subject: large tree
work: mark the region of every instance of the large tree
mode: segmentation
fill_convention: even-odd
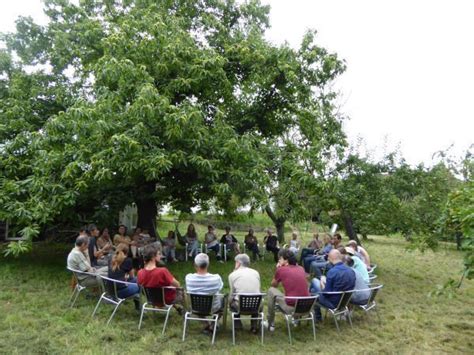
[[[255,1],[238,4],[233,1],[204,0],[200,1],[173,0],[157,1],[135,0],[81,1],[78,5],[65,0],[46,0],[44,8],[50,22],[42,27],[25,17],[17,21],[17,32],[3,37],[8,49],[2,56],[2,103],[9,111],[2,110],[1,160],[6,163],[1,175],[0,192],[3,208],[0,217],[20,226],[29,226],[23,232],[28,235],[35,234],[39,226],[59,218],[81,214],[90,221],[113,213],[132,201],[138,205],[139,224],[153,231],[158,205],[168,203],[183,211],[212,199],[224,207],[230,196],[236,195],[249,203],[267,205],[276,195],[268,191],[285,186],[283,179],[295,175],[295,169],[279,169],[268,162],[268,152],[285,145],[297,144],[300,152],[291,157],[296,168],[304,162],[307,176],[315,177],[319,159],[342,137],[339,121],[333,113],[334,94],[328,85],[345,68],[336,56],[317,46],[312,32],[307,34],[298,50],[269,43],[264,37],[268,22],[268,8]],[[19,84],[18,74],[46,91],[26,90],[20,95],[15,87]],[[42,104],[45,108],[38,114],[27,109],[32,105],[37,111]],[[287,140],[292,133],[297,133],[298,142]],[[29,127],[14,130],[26,122]],[[278,170],[277,180],[271,175]]]

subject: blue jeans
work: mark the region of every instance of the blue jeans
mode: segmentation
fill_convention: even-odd
[[[133,283],[126,286],[127,287],[118,290],[118,296],[121,298],[125,298],[130,297],[134,295],[139,293],[140,290],[138,285],[136,283],[136,278],[132,278],[127,281]]]
[[[331,308],[331,309],[335,308],[335,307],[330,300],[328,300],[324,294],[320,294],[318,293],[323,292],[320,285],[320,280],[316,278],[315,278],[311,281],[310,288],[310,293],[314,295],[315,294],[319,294],[318,303],[319,304],[327,308]],[[315,317],[318,321],[322,319],[321,310],[319,306],[315,306]]]
[[[198,252],[199,244],[197,239],[188,239],[187,241],[188,245],[187,248],[187,252],[192,255],[192,257],[196,256]]]
[[[312,261],[310,265],[310,273],[314,275],[315,277],[319,279],[323,274],[323,272],[324,270],[329,268],[330,263],[329,263],[326,261]]]

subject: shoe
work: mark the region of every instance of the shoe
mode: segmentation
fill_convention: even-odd
[[[255,327],[253,327],[250,329],[251,333],[256,334],[258,334],[258,329]]]
[[[264,326],[268,331],[273,332],[275,331],[275,328],[274,324],[269,324],[269,323],[266,319],[263,324],[264,324]]]
[[[218,262],[224,264],[224,262],[221,258],[221,260],[218,260]]]
[[[292,320],[293,327],[296,327],[294,328],[298,327],[299,323],[299,320],[295,319]]]

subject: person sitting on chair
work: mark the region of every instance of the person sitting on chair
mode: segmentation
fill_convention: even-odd
[[[342,246],[342,238],[341,234],[337,233],[335,233],[332,239],[333,248],[336,249],[340,246]]]
[[[329,261],[333,266],[328,272],[326,277],[322,276],[321,279],[315,278],[311,281],[310,292],[313,294],[319,294],[318,304],[333,309],[338,306],[341,296],[340,294],[324,294],[324,292],[332,292],[349,291],[354,289],[356,278],[354,270],[345,265],[342,261],[343,260],[343,256],[337,249],[332,249],[328,256]],[[315,309],[315,314],[317,321],[322,319],[319,305]]]
[[[113,248],[113,243],[110,237],[109,231],[107,227],[104,227],[102,231],[100,236],[97,240],[97,245],[98,249],[102,250],[105,256],[109,255]]]
[[[139,294],[139,288],[135,277],[134,276],[132,259],[128,257],[129,251],[129,246],[123,242],[117,246],[114,254],[110,262],[108,270],[108,277],[115,280],[129,282],[130,284],[126,285],[117,283],[117,293],[120,298],[127,298]],[[139,299],[134,299],[136,309],[140,309]]]
[[[144,248],[144,256],[145,267],[138,272],[138,284],[144,287],[151,288],[156,288],[169,286],[180,287],[180,284],[167,268],[163,267],[157,267],[161,260],[162,255],[160,250],[155,245],[151,244]],[[165,303],[169,305],[182,305],[183,301],[183,294],[181,289],[179,290],[167,289],[165,292]],[[175,306],[178,312],[181,312],[182,307]],[[158,304],[154,306],[164,306]]]
[[[276,266],[276,272],[271,282],[271,286],[267,293],[268,309],[267,320],[265,324],[269,331],[274,331],[275,306],[278,305],[281,310],[285,313],[290,313],[294,310],[295,300],[285,300],[283,296],[300,297],[304,297],[309,296],[308,286],[304,270],[301,266],[297,265],[297,259],[293,252],[287,249],[282,249],[279,253],[279,260]],[[285,293],[284,295],[277,287],[281,283],[282,283]]]
[[[324,243],[324,247],[314,255],[311,255],[304,258],[303,263],[306,272],[315,274],[318,277],[320,277],[327,265],[327,256],[333,248],[332,238],[327,234],[323,238]]]
[[[106,245],[103,249],[98,247],[98,243],[100,231],[94,224],[90,224],[88,228],[90,235],[88,247],[88,252],[91,264],[92,267],[101,266],[107,266],[109,260],[105,256],[109,251],[111,249],[111,245]]]
[[[245,237],[244,241],[246,248],[252,252],[254,261],[257,257],[260,258],[262,257],[258,245],[258,241],[255,235],[254,234],[254,229],[250,228],[247,235]]]
[[[343,254],[348,255],[350,256],[352,261],[350,267],[356,271],[357,271],[367,284],[369,283],[369,274],[367,270],[366,266],[362,260],[356,255],[356,253],[352,247],[346,247],[345,246]]]
[[[120,225],[118,229],[118,233],[114,235],[113,241],[115,247],[122,243],[129,245],[131,245],[132,241],[130,237],[127,234],[127,228],[124,224]]]
[[[303,265],[305,257],[313,255],[319,251],[322,247],[323,246],[323,242],[319,239],[319,235],[316,231],[313,235],[313,238],[306,248],[303,248],[301,254],[300,259],[300,263]]]
[[[359,257],[364,263],[369,271],[371,270],[370,257],[368,253],[363,247],[359,246],[355,240],[350,240],[347,245],[348,246],[353,248],[355,252],[355,255]]]
[[[234,235],[230,233],[231,229],[229,226],[226,226],[225,229],[226,232],[222,237],[220,241],[227,249],[227,251],[232,251],[238,254],[240,254],[240,247],[238,242]]]
[[[250,257],[246,254],[239,254],[235,256],[235,264],[234,271],[228,276],[231,298],[230,303],[230,307],[233,312],[238,312],[239,306],[239,301],[238,297],[233,295],[240,293],[260,293],[260,276],[258,272],[250,267]],[[255,334],[258,332],[257,327],[257,321],[252,319],[251,322],[251,332]],[[235,329],[242,329],[242,324],[240,319],[236,320]],[[258,313],[250,315],[253,319],[258,317]],[[241,314],[237,314],[238,319]]]
[[[354,268],[354,260],[359,258],[345,255],[343,261],[346,265],[354,270],[355,274],[355,283],[354,290],[356,290],[352,295],[350,302],[354,304],[360,304],[365,305],[370,297],[369,284],[364,278],[362,273],[358,270]]]
[[[301,244],[300,240],[298,238],[298,234],[295,232],[293,232],[291,237],[289,250],[290,250],[296,255],[298,254]]]
[[[87,235],[79,235],[76,239],[75,246],[68,255],[67,260],[67,267],[73,270],[95,274],[100,274],[105,276],[107,273],[107,267],[103,267],[96,269],[91,266],[89,257],[87,255],[88,246],[89,238]],[[94,287],[99,286],[99,281],[96,276],[88,275],[76,275],[81,285],[88,287]]]
[[[212,225],[208,225],[208,231],[205,235],[204,237],[204,241],[206,245],[208,251],[211,250],[216,254],[217,261],[221,261],[221,250],[219,242],[216,235],[214,231],[214,227]]]
[[[187,243],[187,248],[186,252],[187,252],[189,257],[193,257],[198,253],[199,245],[198,237],[194,224],[190,223],[188,226],[186,234],[182,237],[180,233],[177,229],[177,226],[176,229],[178,239],[184,239],[185,243]]]
[[[163,241],[163,254],[165,258],[166,261],[175,262],[177,262],[176,255],[176,239],[175,232],[171,230],[168,233],[167,237]]]
[[[278,262],[279,258],[278,259],[278,254],[280,250],[278,246],[278,238],[274,235],[272,234],[272,230],[273,229],[269,228],[266,231],[267,235],[264,238],[264,243],[266,247],[266,250],[271,252],[273,253],[275,262]]]
[[[208,255],[204,253],[198,253],[194,259],[194,265],[196,272],[192,274],[187,274],[185,278],[186,289],[188,293],[195,293],[213,295],[219,294],[223,287],[223,283],[219,274],[211,274],[207,272],[210,264]],[[214,302],[212,308],[212,313],[218,313],[222,312],[224,304],[222,295],[214,296]],[[212,326],[208,323],[203,330],[212,335]]]

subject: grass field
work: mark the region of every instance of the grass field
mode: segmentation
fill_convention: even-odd
[[[200,333],[200,324],[191,324],[186,342],[181,341],[183,322],[176,312],[172,313],[165,336],[161,336],[163,317],[159,315],[147,315],[140,333],[137,329],[138,317],[131,302],[123,305],[109,327],[104,326],[112,308],[104,304],[94,319],[90,317],[96,301],[81,296],[76,308],[68,308],[71,275],[66,272],[65,265],[66,256],[72,246],[60,244],[36,244],[33,252],[18,259],[0,259],[0,353],[16,354],[59,353],[111,354],[128,353],[219,353],[310,353],[317,352],[333,354],[340,353],[474,353],[474,281],[465,281],[462,288],[454,296],[429,297],[428,294],[450,278],[458,278],[462,265],[460,253],[449,247],[435,253],[408,252],[401,238],[373,237],[365,245],[377,266],[378,281],[386,285],[378,297],[382,323],[378,322],[377,317],[355,313],[353,331],[344,321],[339,335],[331,318],[326,320],[317,327],[317,341],[313,341],[309,324],[294,329],[295,339],[293,346],[289,346],[284,320],[280,315],[276,318],[277,330],[272,334],[266,332],[264,346],[260,344],[258,336],[252,335],[247,328],[237,335],[237,346],[232,346],[229,319],[227,330],[218,332],[215,346],[210,346],[210,338]],[[268,254],[266,260],[253,264],[261,274],[263,291],[268,288],[274,271],[273,259]],[[228,292],[227,276],[233,268],[233,261],[224,265],[211,261],[211,272],[221,274]],[[170,265],[171,272],[182,282],[186,273],[194,271],[190,262]]]

